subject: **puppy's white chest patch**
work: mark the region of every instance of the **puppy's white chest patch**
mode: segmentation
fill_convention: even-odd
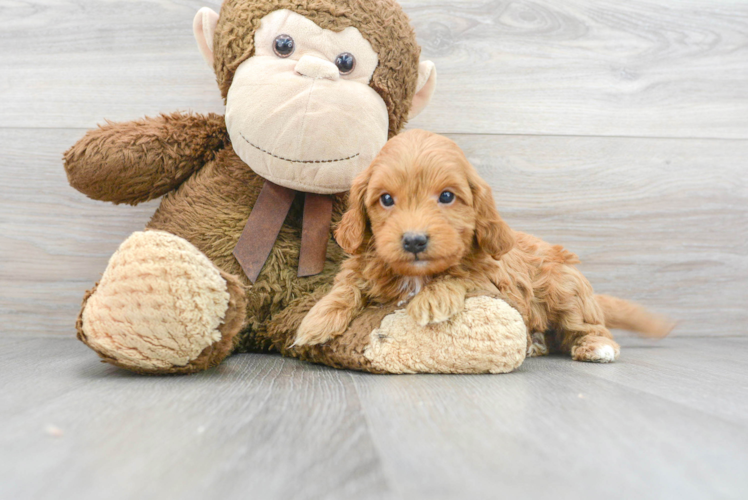
[[[420,292],[424,284],[424,278],[419,276],[414,277],[403,277],[401,283],[401,293],[406,296],[398,302],[397,306],[401,307],[407,304],[414,296]]]

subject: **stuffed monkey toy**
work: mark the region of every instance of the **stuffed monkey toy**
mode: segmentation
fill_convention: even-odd
[[[368,309],[352,322],[348,332],[325,345],[291,348],[295,332],[306,313],[328,289],[345,255],[331,236],[331,224],[340,220],[351,181],[375,156],[381,147],[428,104],[435,87],[436,73],[432,62],[419,62],[420,50],[406,15],[394,0],[225,0],[219,14],[203,7],[192,24],[200,51],[214,70],[226,107],[225,116],[176,113],[124,123],[109,123],[89,132],[63,156],[70,185],[93,199],[132,205],[163,196],[161,204],[143,232],[131,234],[112,257],[99,282],[85,294],[77,325],[78,337],[108,363],[143,374],[193,373],[217,365],[230,353],[269,350],[336,367],[381,372],[509,372],[523,361],[527,344],[524,324],[518,312],[491,294],[468,299],[466,310],[448,324],[418,327],[396,305]]]

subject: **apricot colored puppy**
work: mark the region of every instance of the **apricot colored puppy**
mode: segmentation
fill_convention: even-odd
[[[570,353],[576,361],[613,362],[619,354],[619,346],[613,340],[608,327],[627,328],[652,336],[666,336],[672,328],[672,323],[650,313],[640,306],[614,297],[595,295],[589,281],[573,266],[579,262],[577,257],[560,246],[553,246],[530,235],[513,231],[499,216],[490,188],[478,175],[459,147],[448,138],[420,130],[412,130],[390,139],[370,166],[355,179],[350,193],[349,207],[335,233],[338,242],[351,256],[342,266],[331,292],[312,308],[298,329],[295,345],[320,344],[344,332],[350,322],[367,304],[397,301],[407,305],[407,313],[421,326],[448,320],[463,309],[467,292],[494,291],[520,311],[528,328],[529,355],[547,354],[549,347]]]

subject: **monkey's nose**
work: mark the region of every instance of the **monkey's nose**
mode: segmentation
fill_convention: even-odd
[[[295,71],[301,75],[316,79],[329,79],[334,81],[339,79],[340,75],[339,70],[336,65],[329,61],[310,55],[303,55],[295,66]]]
[[[427,248],[429,237],[424,233],[407,232],[403,234],[402,243],[403,249],[408,252],[415,254],[422,252]]]

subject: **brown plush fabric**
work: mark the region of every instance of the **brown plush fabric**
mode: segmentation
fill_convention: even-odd
[[[386,373],[371,366],[371,362],[364,357],[364,352],[370,341],[370,333],[378,328],[383,318],[397,309],[395,304],[368,307],[364,312],[354,319],[345,334],[338,337],[323,345],[291,347],[296,330],[306,314],[317,301],[329,291],[329,287],[325,287],[296,301],[275,317],[268,328],[268,337],[274,348],[283,354],[311,362],[320,363],[337,368],[351,369],[376,373]]]
[[[226,147],[229,143],[223,116],[213,114],[205,115],[173,113],[124,123],[109,123],[90,131],[64,154],[64,164],[70,185],[93,199],[133,205],[159,197],[174,189],[209,160],[217,150]]]
[[[166,231],[185,239],[206,255],[227,276],[235,276],[245,291],[245,319],[239,335],[229,343],[228,337],[208,349],[186,367],[177,367],[157,373],[186,373],[206,368],[220,361],[234,345],[237,351],[279,349],[285,353],[284,343],[299,317],[306,313],[312,300],[332,282],[345,255],[331,236],[328,241],[326,262],[320,275],[302,278],[297,277],[301,232],[303,196],[297,196],[265,265],[254,285],[249,282],[232,254],[264,181],[234,153],[222,116],[173,113],[126,123],[109,123],[88,133],[64,155],[65,167],[71,185],[91,198],[118,203],[135,204],[165,195],[147,228]],[[262,17],[272,11],[285,8],[306,16],[323,28],[339,31],[351,26],[356,26],[379,54],[379,65],[370,84],[382,97],[388,108],[390,137],[400,131],[407,118],[417,83],[420,50],[406,16],[394,0],[261,0],[227,0],[223,5],[214,40],[215,66],[218,83],[225,98],[237,66],[253,54],[254,33]],[[290,354],[331,365],[366,369],[366,362],[361,355],[363,336],[345,345]],[[345,194],[334,198],[333,224],[339,221],[345,208]],[[79,327],[79,339],[86,340]]]
[[[389,112],[389,137],[396,135],[405,125],[413,98],[417,81],[420,50],[412,27],[407,16],[395,0],[226,0],[222,5],[214,39],[214,66],[219,87],[225,99],[237,67],[254,54],[254,37],[248,35],[248,31],[254,32],[259,28],[261,19],[267,14],[280,9],[287,9],[304,16],[313,21],[322,28],[338,32],[352,26],[358,29],[379,56],[379,65],[369,85],[383,98]]]
[[[415,373],[419,372],[438,373],[450,372],[459,373],[505,373],[517,368],[525,358],[526,340],[524,325],[519,314],[504,316],[500,306],[491,304],[496,309],[484,309],[485,313],[502,315],[495,329],[484,323],[477,330],[478,338],[455,338],[448,341],[449,349],[435,342],[438,336],[435,332],[432,338],[428,327],[413,326],[417,331],[412,332],[418,340],[411,343],[416,345],[416,352],[402,352],[404,358],[414,354],[427,358],[404,369],[403,362],[384,364],[369,352],[373,346],[372,333],[379,329],[384,319],[401,308],[394,302],[382,305],[371,305],[352,321],[345,333],[323,344],[291,347],[297,329],[304,317],[317,301],[329,291],[328,286],[292,303],[283,311],[275,316],[268,328],[268,337],[274,348],[285,355],[341,369],[350,369],[375,373]],[[495,289],[469,292],[466,296],[466,300],[482,297],[501,299],[501,294]],[[470,320],[479,322],[485,314],[478,314]],[[516,323],[512,329],[506,325],[512,322]],[[446,337],[442,334],[442,342]]]
[[[230,296],[228,309],[223,324],[219,327],[222,337],[220,341],[204,349],[199,356],[184,366],[176,366],[166,369],[150,369],[122,364],[117,360],[94,349],[103,362],[145,375],[180,375],[196,373],[217,366],[230,354],[234,351],[239,339],[238,335],[244,322],[244,311],[246,307],[245,288],[237,278],[221,271],[221,275],[226,281]],[[93,288],[85,293],[82,302],[82,306],[76,322],[77,338],[91,348],[87,337],[83,330],[83,311],[88,300],[97,290],[98,282]]]
[[[239,277],[247,289],[247,322],[238,348],[242,351],[270,348],[271,344],[266,338],[267,324],[273,316],[285,308],[294,300],[332,282],[344,254],[331,236],[328,241],[327,257],[322,274],[299,279],[297,272],[302,227],[303,195],[297,196],[265,265],[254,285],[246,277],[232,253],[259,193],[263,180],[241,161],[231,149],[225,149],[175,191],[165,196],[159,208],[149,223],[147,228],[166,231],[186,239],[204,253],[223,271]],[[341,218],[345,203],[345,196],[336,196],[333,208],[333,220],[337,221]]]

